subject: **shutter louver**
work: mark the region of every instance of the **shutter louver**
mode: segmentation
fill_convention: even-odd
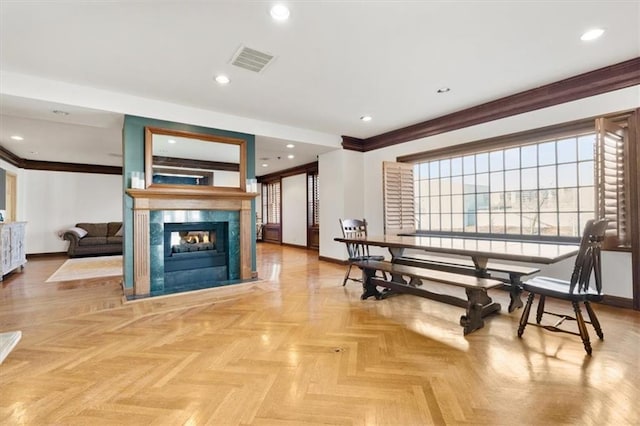
[[[415,232],[415,208],[413,170],[413,164],[405,163],[387,162],[383,162],[383,193],[384,215],[384,234],[412,233]]]
[[[625,142],[626,130],[622,127],[604,118],[597,118],[596,123],[597,136],[596,149],[596,187],[597,213],[598,218],[605,218],[609,220],[604,243],[605,248],[623,247],[629,246],[628,235],[628,210],[627,205],[629,197],[627,193],[629,185],[625,182],[626,176],[626,168],[625,164],[627,157]]]

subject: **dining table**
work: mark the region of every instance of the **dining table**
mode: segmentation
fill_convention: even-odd
[[[403,263],[408,250],[458,256],[462,258],[471,259],[473,266],[471,273],[478,277],[490,278],[491,274],[488,270],[488,261],[503,260],[521,263],[549,265],[577,255],[579,248],[579,244],[513,240],[494,238],[473,238],[453,236],[415,235],[387,235],[346,238],[342,237],[334,238],[337,242],[361,244],[368,246],[387,248],[391,256],[391,263]],[[510,286],[511,303],[509,308],[510,312],[523,305],[520,295],[522,289],[520,285],[512,282]],[[470,268],[449,266],[447,270],[451,271],[468,272]],[[435,266],[427,262],[418,264],[426,268]]]

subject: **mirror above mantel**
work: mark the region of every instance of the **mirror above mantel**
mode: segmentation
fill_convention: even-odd
[[[145,175],[146,187],[152,189],[181,189],[192,191],[215,192],[226,191],[246,191],[246,145],[245,140],[235,138],[153,127],[145,127]]]

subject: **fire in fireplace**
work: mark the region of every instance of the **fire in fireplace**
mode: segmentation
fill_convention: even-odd
[[[166,291],[176,287],[183,287],[209,285],[229,279],[228,246],[228,224],[224,222],[191,222],[187,223],[164,223],[164,286]]]

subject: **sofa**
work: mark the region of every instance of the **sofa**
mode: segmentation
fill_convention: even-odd
[[[123,249],[122,222],[109,222],[105,223],[78,223],[73,227],[65,231],[62,238],[69,241],[68,257],[77,257],[116,254],[122,254]]]

